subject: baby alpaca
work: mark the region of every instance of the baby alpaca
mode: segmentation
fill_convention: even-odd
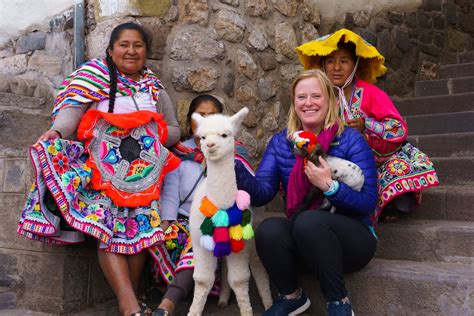
[[[195,112],[192,117],[198,124],[197,133],[201,140],[201,149],[206,159],[207,171],[207,177],[196,189],[190,213],[190,230],[194,255],[195,265],[193,277],[195,282],[193,301],[188,315],[202,315],[208,294],[214,282],[215,272],[217,264],[217,257],[225,257],[227,268],[233,273],[228,273],[228,282],[235,294],[241,315],[253,315],[249,294],[249,247],[245,245],[244,240],[253,237],[253,231],[251,225],[251,214],[249,210],[250,198],[246,192],[237,190],[236,177],[234,167],[234,146],[235,138],[243,120],[248,113],[248,109],[244,108],[231,117],[218,114],[204,118]],[[225,296],[219,303],[223,305],[226,300]]]

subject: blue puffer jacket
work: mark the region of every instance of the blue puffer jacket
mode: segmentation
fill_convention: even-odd
[[[377,199],[377,173],[375,161],[370,148],[366,141],[360,133],[352,128],[346,127],[342,134],[334,139],[328,152],[329,155],[348,160],[358,165],[363,171],[365,178],[364,184],[360,192],[354,191],[344,183],[340,183],[340,190],[328,199],[337,208],[336,212],[359,220],[368,225],[372,224],[370,218],[374,211]],[[292,145],[286,136],[287,130],[285,129],[272,137],[267,147],[261,162],[257,170],[255,178],[251,177],[247,172],[240,172],[237,166],[237,180],[239,188],[246,191],[251,195],[252,205],[261,206],[271,201],[282,186],[286,195],[289,177],[296,158],[292,151]]]

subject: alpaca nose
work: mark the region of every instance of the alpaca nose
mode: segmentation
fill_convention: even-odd
[[[213,142],[209,142],[205,145],[210,149],[213,149],[211,148],[215,147],[216,144]]]

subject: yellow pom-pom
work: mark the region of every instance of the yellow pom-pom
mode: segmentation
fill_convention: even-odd
[[[240,225],[231,226],[229,229],[230,238],[236,240],[241,240],[243,237],[243,231],[241,225],[239,224]]]

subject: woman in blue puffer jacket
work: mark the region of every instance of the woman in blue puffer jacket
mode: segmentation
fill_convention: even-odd
[[[273,283],[279,291],[279,299],[263,315],[297,315],[306,310],[311,303],[299,286],[297,277],[299,268],[307,267],[319,277],[321,289],[326,300],[329,315],[352,315],[352,307],[348,297],[343,277],[344,273],[359,270],[366,266],[373,256],[376,248],[376,238],[371,223],[371,216],[374,212],[377,198],[377,183],[376,166],[371,150],[363,136],[355,130],[344,126],[338,115],[337,101],[330,82],[324,73],[318,70],[308,70],[297,77],[292,86],[292,105],[290,109],[287,129],[273,136],[267,147],[254,179],[240,179],[241,187],[251,193],[252,205],[261,206],[271,201],[281,187],[284,192],[287,205],[285,212],[288,218],[282,217],[268,218],[259,225],[256,232],[257,251]],[[365,179],[364,184],[360,192],[354,190],[345,184],[332,179],[329,165],[321,158],[319,167],[292,152],[293,145],[288,137],[299,130],[315,133],[322,147],[329,155],[348,160],[356,164],[362,169]],[[312,185],[324,192],[312,202],[308,211],[296,212]],[[335,213],[316,211],[324,196],[337,208]]]

